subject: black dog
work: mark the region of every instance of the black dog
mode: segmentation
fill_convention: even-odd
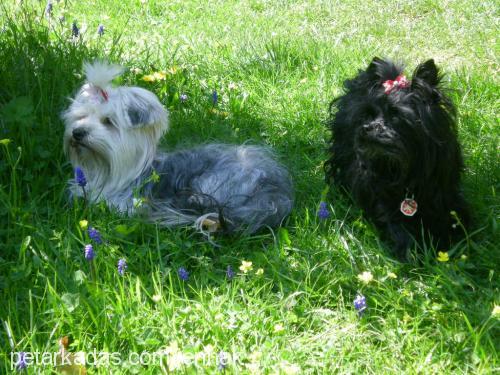
[[[403,69],[390,61],[374,58],[366,71],[362,71],[353,79],[344,82],[346,94],[331,102],[329,126],[332,132],[330,158],[325,165],[327,181],[336,183],[346,189],[386,238],[393,242],[394,250],[401,259],[407,259],[409,249],[415,239],[418,243],[431,242],[440,249],[448,247],[453,240],[462,233],[469,220],[467,206],[460,190],[460,175],[463,168],[463,160],[456,132],[456,109],[440,88],[441,78],[433,60],[429,60],[417,67],[410,82],[403,75]]]

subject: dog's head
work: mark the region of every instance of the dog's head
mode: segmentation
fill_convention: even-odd
[[[160,138],[168,128],[168,114],[154,94],[140,87],[111,87],[111,81],[123,72],[120,67],[98,62],[84,64],[86,82],[72,100],[71,105],[62,115],[66,127],[64,135],[64,150],[74,166],[81,166],[89,178],[102,181],[106,179],[125,180],[133,178],[151,163]]]
[[[345,82],[346,94],[332,103],[332,107],[338,110],[334,115],[334,124],[338,133],[351,133],[353,146],[359,157],[372,169],[378,165],[381,169],[393,168],[394,178],[402,177],[418,168],[435,165],[438,158],[453,157],[445,155],[447,142],[454,142],[455,122],[454,123],[455,110],[450,100],[445,96],[440,88],[440,75],[433,60],[428,60],[416,68],[411,79],[404,76],[402,67],[395,64],[390,61],[374,58],[365,71],[361,71],[354,79]]]

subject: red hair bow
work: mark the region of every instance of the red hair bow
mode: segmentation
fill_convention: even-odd
[[[388,94],[394,90],[398,90],[399,89],[408,87],[409,83],[409,82],[404,75],[398,75],[395,80],[388,80],[383,83],[383,86],[385,90],[385,94]]]

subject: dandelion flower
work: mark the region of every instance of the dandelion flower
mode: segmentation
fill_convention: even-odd
[[[365,284],[367,284],[374,280],[372,279],[374,278],[371,272],[367,271],[365,271],[363,272],[357,276],[358,279]]]
[[[84,248],[84,255],[86,260],[91,261],[95,258],[95,253],[92,245],[90,244],[86,244]]]
[[[243,260],[242,263],[239,268],[240,270],[241,271],[246,274],[247,272],[252,270],[253,268],[252,263],[251,261],[247,261]]]
[[[438,254],[437,260],[440,262],[445,262],[449,261],[449,256],[448,252],[443,252],[439,251]]]

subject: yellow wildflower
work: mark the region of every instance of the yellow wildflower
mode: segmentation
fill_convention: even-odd
[[[387,275],[388,278],[395,279],[397,278],[397,275],[395,273],[391,272],[390,271]]]
[[[0,144],[7,145],[12,141],[9,139],[1,139],[0,142]]]
[[[495,305],[492,311],[492,317],[499,318],[500,318],[500,307],[499,305]]]
[[[247,261],[243,260],[242,263],[239,268],[240,270],[241,271],[246,274],[247,272],[252,270],[253,268],[252,263],[251,261]]]
[[[142,79],[143,80],[147,82],[153,82],[166,79],[166,73],[164,72],[155,72],[152,74],[143,76]]]
[[[79,225],[82,230],[86,230],[88,226],[88,221],[86,220],[81,220],[80,222],[79,220]]]
[[[265,271],[261,268],[260,268],[254,273],[257,275],[262,275],[264,272]]]
[[[449,256],[447,252],[443,252],[439,251],[438,254],[437,260],[441,262],[447,262],[449,260]]]

